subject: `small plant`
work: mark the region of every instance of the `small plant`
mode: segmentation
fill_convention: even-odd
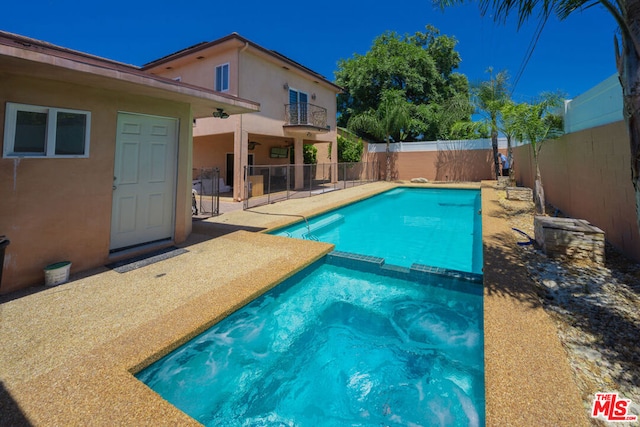
[[[303,147],[303,164],[317,164],[317,149],[314,145],[310,144],[304,144]],[[295,163],[295,155],[294,146],[289,151],[290,161],[291,165]]]
[[[303,160],[304,164],[316,164],[317,162],[317,149],[314,145],[308,144],[307,145],[303,145]]]

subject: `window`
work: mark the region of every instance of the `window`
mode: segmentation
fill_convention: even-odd
[[[216,67],[215,86],[215,90],[220,92],[229,91],[229,65],[228,63]]]
[[[5,131],[3,157],[88,157],[89,151],[90,120],[91,112],[19,104],[7,103],[5,115]]]
[[[307,124],[307,115],[308,103],[307,105],[308,96],[307,94],[294,89],[289,89],[289,95],[291,124]]]

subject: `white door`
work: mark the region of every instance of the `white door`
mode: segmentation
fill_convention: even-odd
[[[177,139],[178,119],[123,113],[118,113],[113,188],[113,196],[110,249],[115,250],[166,239],[171,239],[173,235],[175,203],[177,155]]]

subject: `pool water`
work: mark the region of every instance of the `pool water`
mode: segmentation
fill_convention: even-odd
[[[458,287],[449,276],[435,276],[422,283],[317,262],[212,327],[207,331],[139,373],[137,377],[175,406],[207,426],[473,426],[484,425],[483,311],[481,287]]]
[[[398,188],[313,218],[276,231],[271,234],[297,238],[318,240],[336,244],[335,250],[384,258],[385,263],[409,268],[413,263],[465,272],[482,274],[481,200],[479,190]]]

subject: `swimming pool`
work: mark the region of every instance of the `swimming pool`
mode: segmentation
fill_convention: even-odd
[[[408,275],[396,277],[331,265],[328,260],[312,265],[220,322],[207,331],[139,373],[137,377],[177,407],[207,426],[356,426],[484,425],[484,384],[481,285],[463,286],[448,276],[426,275],[419,281]]]
[[[281,235],[335,242],[337,250],[279,285],[135,376],[171,403],[207,426],[353,426],[485,425],[484,392],[481,219],[479,190],[432,190],[399,188],[279,231]]]
[[[424,189],[407,187],[394,189],[373,197],[324,214],[275,231],[271,234],[297,238],[318,240],[336,244],[336,250],[379,257],[384,259],[385,263],[409,268],[414,264],[418,264],[480,274],[482,269],[481,201],[479,189]]]

